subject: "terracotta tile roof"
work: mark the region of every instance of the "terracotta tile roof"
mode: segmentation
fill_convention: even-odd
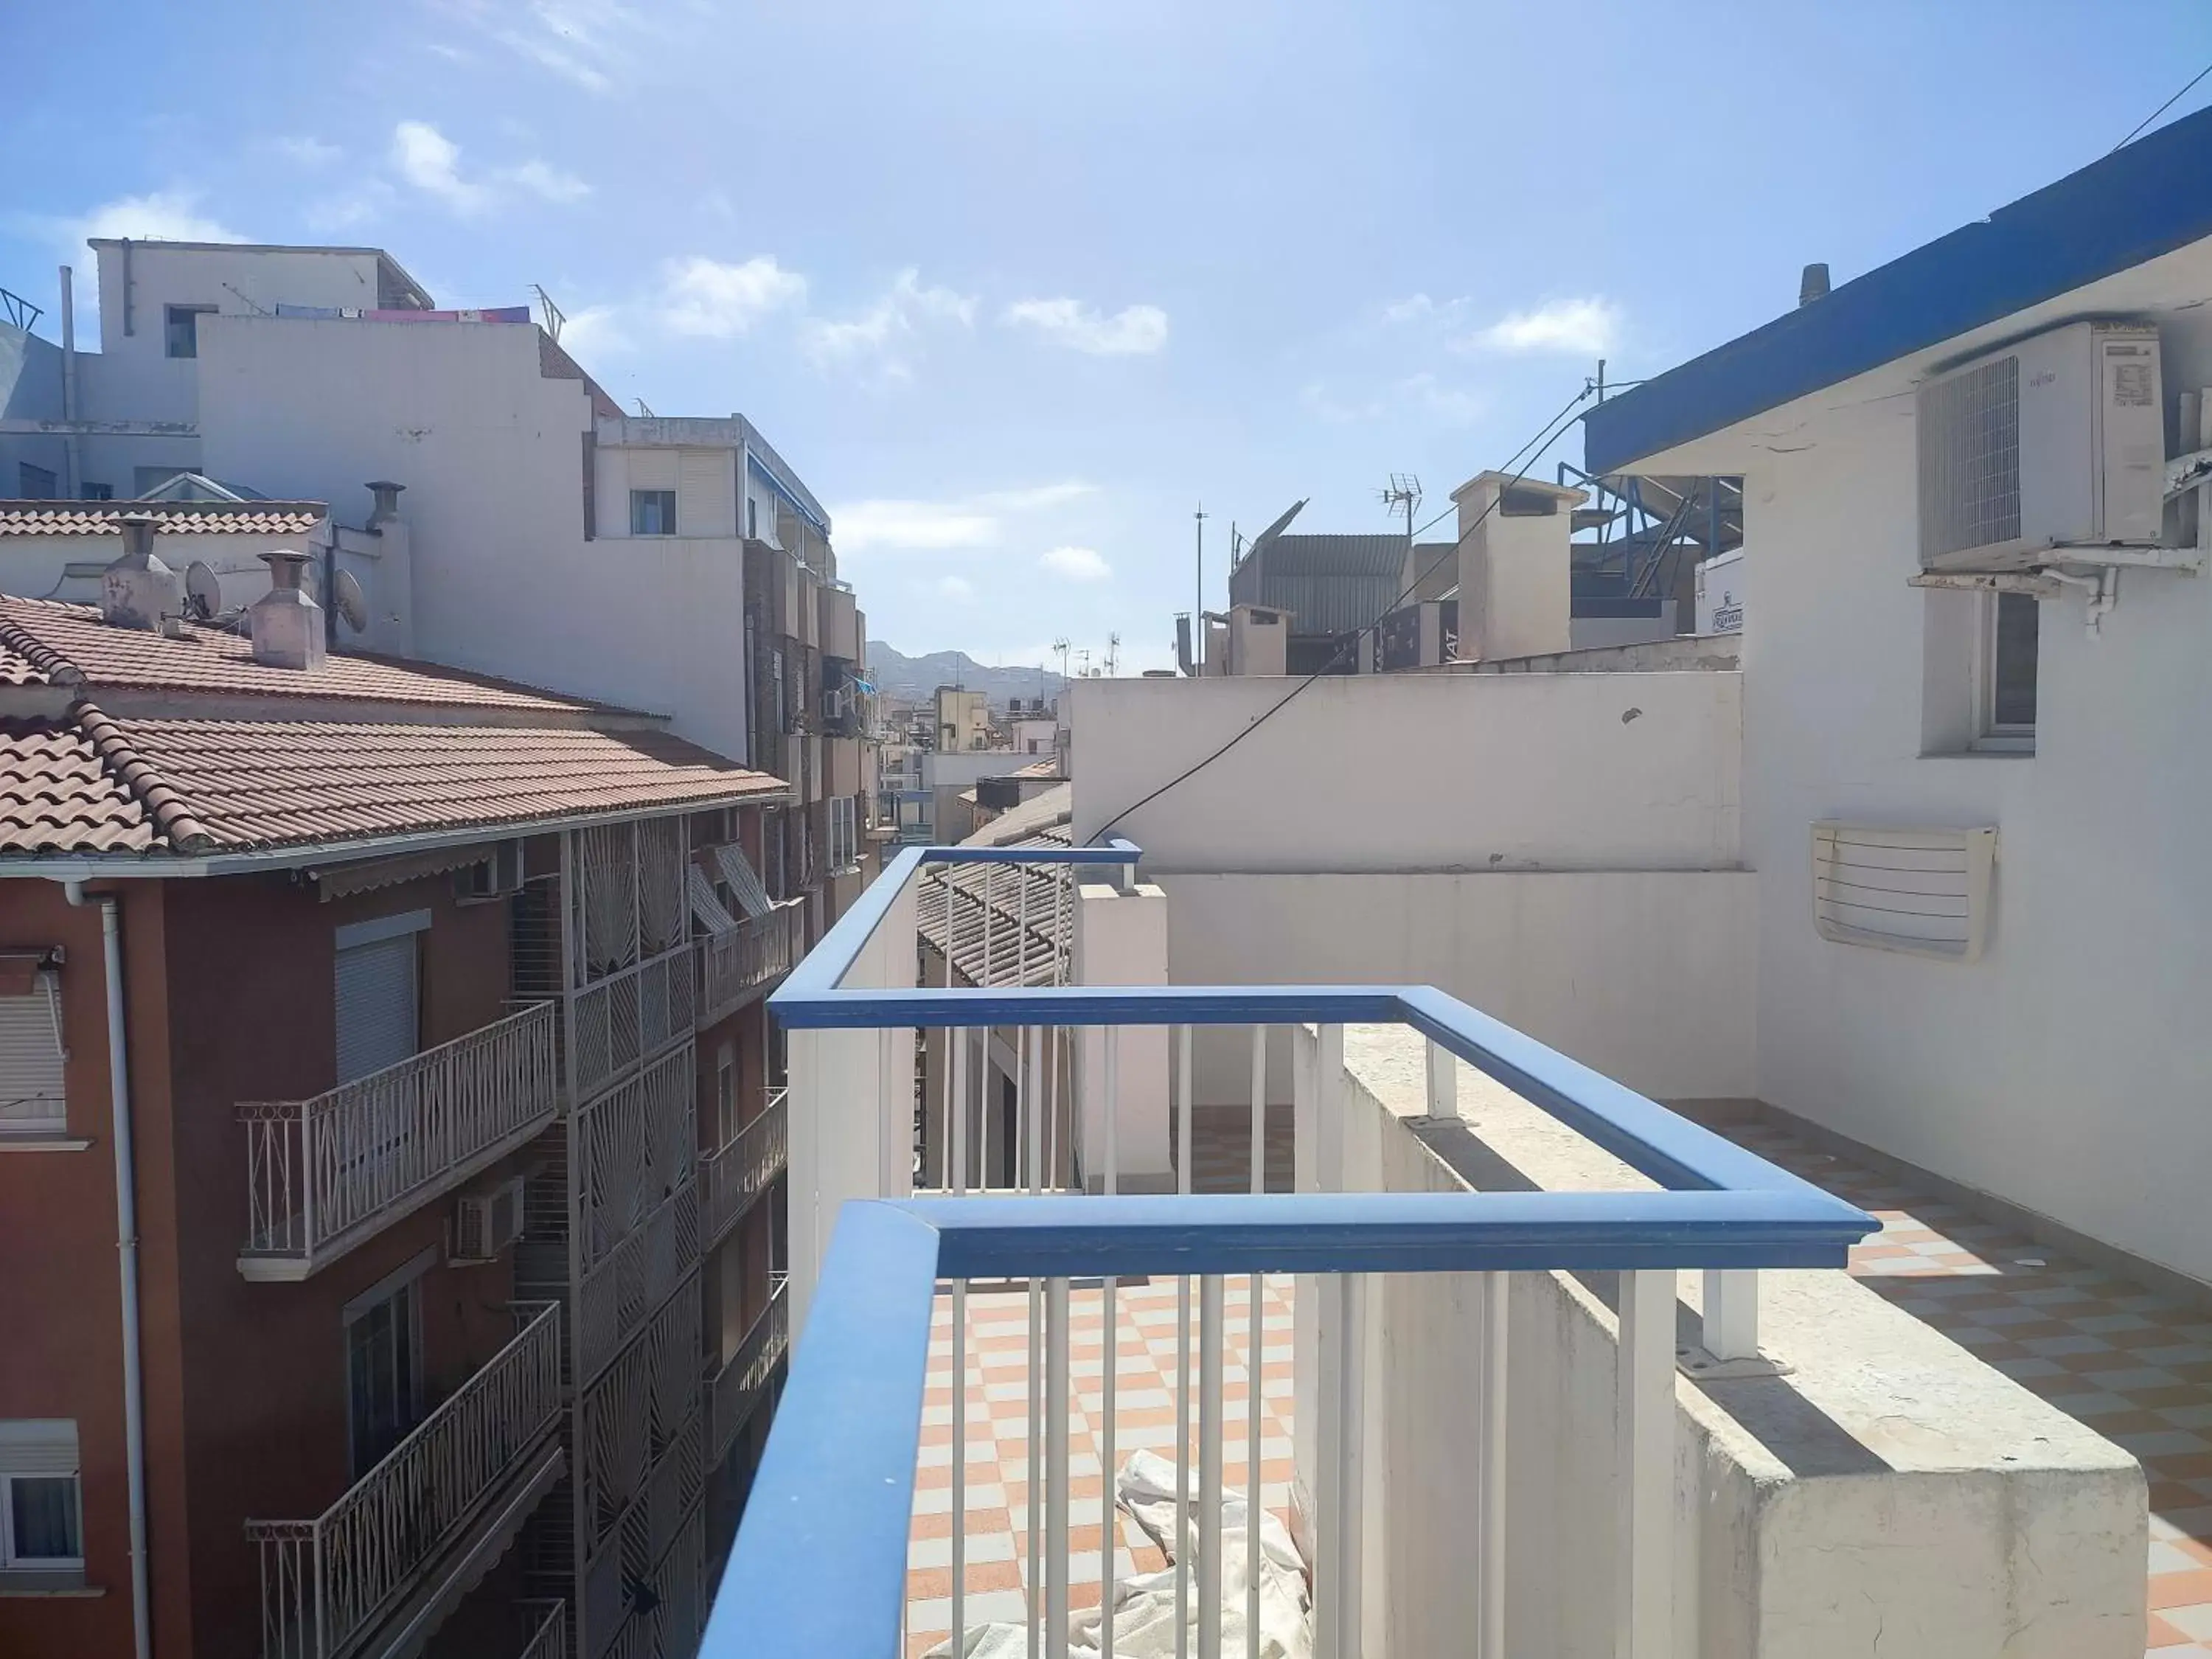
[[[786,785],[658,730],[607,732],[577,726],[528,727],[112,718],[89,702],[78,702],[70,722],[0,720],[0,854],[143,852],[198,854],[343,842],[691,804],[702,806],[784,791]]]
[[[1058,779],[1061,775],[1059,760],[1055,757],[1039,760],[1018,769],[1008,775],[1018,778]]]
[[[312,673],[256,664],[249,639],[222,629],[188,624],[179,638],[104,624],[96,607],[0,595],[0,684],[55,684],[330,699],[537,712],[626,713],[589,702],[446,667],[362,654],[331,654],[324,669]]]
[[[0,719],[0,848],[15,854],[72,854],[91,852],[144,852],[153,845],[155,832],[146,810],[120,782],[108,774],[88,736],[66,721]]]
[[[158,534],[258,534],[303,537],[329,514],[326,503],[276,501],[173,502],[120,501],[100,502],[58,501],[50,500],[0,500],[0,535],[121,535],[117,520],[126,513],[143,512],[159,519]]]
[[[1064,866],[1024,865],[1005,867],[972,864],[951,866],[951,953],[956,972],[970,985],[999,984],[1049,985],[1059,978],[1072,933],[1073,897],[1064,886]],[[1073,787],[1065,785],[1010,811],[966,839],[963,845],[1061,849],[1073,845],[1067,820]],[[926,942],[943,954],[947,942],[947,866],[936,866],[924,872],[915,903],[918,930]],[[1018,939],[1020,976],[1015,976]]]

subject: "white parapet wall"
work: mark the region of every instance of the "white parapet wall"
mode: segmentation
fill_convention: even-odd
[[[1176,1188],[1170,1138],[1169,1028],[1158,1024],[1117,1028],[1109,1036],[1115,1046],[1115,1160],[1119,1190],[1128,1192],[1171,1192]],[[1073,979],[1079,985],[1158,985],[1169,984],[1167,897],[1157,885],[1140,884],[1124,891],[1109,884],[1083,884],[1076,890]],[[1085,1104],[1106,1102],[1107,1030],[1080,1028],[1078,1099]],[[1087,1187],[1099,1189],[1107,1165],[1106,1111],[1086,1109],[1080,1112],[1083,1170]]]
[[[2138,1659],[2145,1637],[2146,1487],[2131,1457],[1839,1271],[1762,1273],[1760,1347],[1787,1375],[1677,1386],[1674,1653],[1706,1659],[1859,1659],[1874,1653],[1961,1659]],[[1363,1655],[1398,1659],[1471,1650],[1479,1613],[1475,1578],[1480,1277],[1438,1274],[1379,1279],[1370,1298]],[[1520,1273],[1510,1289],[1506,1652],[1602,1659],[1614,1653],[1613,1447],[1617,1332],[1608,1275]],[[1468,1066],[1457,1067],[1455,1119],[1427,1120],[1426,1044],[1401,1029],[1352,1028],[1346,1033],[1344,1183],[1352,1190],[1454,1191],[1470,1186],[1619,1190],[1651,1184]],[[1300,1343],[1297,1399],[1320,1397],[1312,1347]],[[1313,1441],[1301,1425],[1300,1486],[1313,1490]],[[1698,1304],[1698,1275],[1683,1274],[1682,1299]],[[1300,1030],[1301,1060],[1312,1064],[1314,1036]]]

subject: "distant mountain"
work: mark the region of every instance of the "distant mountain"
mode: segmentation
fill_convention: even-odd
[[[866,645],[869,674],[884,695],[908,701],[926,700],[939,685],[956,685],[984,692],[992,704],[1002,707],[1009,697],[1030,698],[1055,696],[1062,681],[1058,674],[1035,667],[993,667],[981,665],[961,651],[944,651],[908,658],[881,641],[871,640]]]

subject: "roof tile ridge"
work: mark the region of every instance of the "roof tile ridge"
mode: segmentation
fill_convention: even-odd
[[[88,699],[79,699],[71,705],[70,715],[105,769],[146,811],[157,830],[179,853],[198,854],[216,846],[216,837],[196,818],[184,796],[138,754],[118,724]]]
[[[79,685],[86,679],[82,670],[64,654],[21,626],[7,606],[0,606],[0,645],[27,659],[53,684]]]

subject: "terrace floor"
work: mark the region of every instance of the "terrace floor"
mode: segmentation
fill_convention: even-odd
[[[2140,1460],[2147,1474],[2151,1518],[2148,1566],[2148,1650],[2159,1659],[2212,1656],[2212,1313],[2083,1263],[1910,1183],[1816,1150],[1787,1128],[1764,1122],[1713,1126],[1751,1150],[1878,1216],[1883,1231],[1851,1251],[1851,1274]]]

